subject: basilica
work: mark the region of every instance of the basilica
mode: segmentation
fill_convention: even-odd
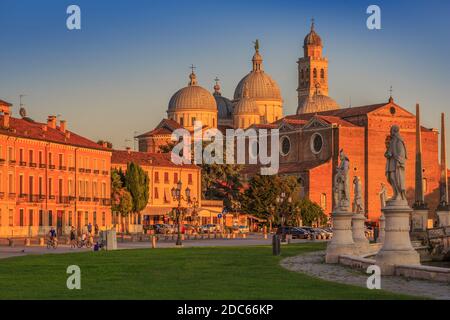
[[[139,152],[161,152],[161,148],[171,140],[171,134],[175,129],[184,128],[192,131],[195,121],[200,120],[205,128],[217,128],[223,132],[227,128],[280,129],[280,165],[279,174],[296,176],[302,186],[302,195],[319,204],[328,215],[333,209],[333,177],[339,161],[339,154],[342,149],[350,160],[351,174],[360,178],[364,197],[364,210],[367,218],[372,221],[377,221],[381,214],[381,206],[379,194],[382,184],[388,185],[385,175],[385,161],[386,139],[389,135],[390,128],[394,123],[399,126],[407,147],[408,161],[406,171],[406,179],[408,198],[412,205],[414,201],[416,140],[416,116],[391,98],[365,106],[344,108],[329,96],[328,61],[323,55],[323,42],[312,23],[310,32],[304,37],[302,57],[297,60],[298,84],[298,102],[296,115],[283,115],[283,100],[280,88],[276,82],[265,70],[259,42],[255,41],[255,52],[251,61],[251,71],[238,82],[232,100],[222,96],[219,82],[217,80],[212,93],[199,85],[195,71],[190,72],[188,86],[177,91],[168,102],[167,115],[154,129],[136,137],[139,143]],[[431,209],[429,219],[434,218],[434,210],[439,204],[439,190],[440,166],[438,156],[439,133],[436,129],[420,127],[423,150],[423,179],[422,183],[426,201]],[[259,172],[259,165],[247,165],[243,173],[246,179]]]

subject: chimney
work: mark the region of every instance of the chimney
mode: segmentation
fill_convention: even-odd
[[[65,120],[61,120],[60,123],[59,130],[64,133],[66,132],[66,122]]]
[[[131,154],[131,148],[130,147],[126,147],[126,150],[128,154]]]
[[[108,142],[106,141],[102,141],[101,144],[102,147],[104,148],[108,148]]]
[[[42,124],[42,129],[45,133],[46,132],[48,127],[46,127],[48,126],[44,124],[43,126]]]
[[[50,115],[47,120],[47,124],[49,128],[56,129],[56,116]]]
[[[0,112],[3,113],[3,117],[1,122],[0,125],[4,128],[9,128],[10,124],[10,110],[11,104],[8,103],[1,100],[0,101]]]
[[[0,126],[7,129],[10,127],[10,115],[9,110],[7,110],[3,109],[3,116]]]

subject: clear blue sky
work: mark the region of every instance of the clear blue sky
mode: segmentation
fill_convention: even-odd
[[[151,129],[165,116],[168,101],[173,93],[188,83],[189,64],[196,64],[199,84],[211,90],[216,76],[220,77],[224,96],[231,97],[238,82],[251,69],[252,41],[260,39],[265,69],[280,85],[285,103],[285,114],[295,114],[297,77],[296,61],[302,54],[302,40],[309,30],[311,17],[315,18],[317,31],[325,43],[325,54],[329,59],[330,93],[341,105],[348,106],[350,99],[353,106],[376,103],[387,100],[391,84],[395,101],[413,112],[416,101],[421,103],[425,126],[439,128],[440,112],[449,111],[450,75],[450,1],[280,1],[152,0],[118,0],[110,1],[92,0],[52,1],[0,0],[0,98],[15,103],[14,113],[18,114],[18,96],[23,92],[28,115],[43,122],[48,114],[59,114],[68,121],[69,128],[95,140],[101,138],[111,140],[116,148],[134,145],[131,141],[135,131],[142,133]],[[80,5],[82,12],[82,31],[68,31],[66,27],[66,7],[71,4]],[[366,8],[371,4],[378,4],[382,11],[382,30],[371,31],[366,28]]]

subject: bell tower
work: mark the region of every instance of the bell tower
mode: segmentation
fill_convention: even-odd
[[[304,56],[297,61],[298,67],[298,89],[297,87],[299,102],[299,106],[301,100],[306,96],[312,96],[315,94],[319,94],[328,96],[328,59],[322,56],[322,51],[323,47],[321,38],[315,31],[314,18],[311,24],[311,29],[305,38],[303,47],[304,51]]]

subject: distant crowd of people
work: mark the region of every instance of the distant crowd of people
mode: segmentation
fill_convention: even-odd
[[[71,225],[70,234],[70,244],[72,248],[78,247],[82,247],[84,246],[89,247],[93,245],[94,237],[99,234],[99,227],[96,223],[94,226],[89,222],[83,229],[79,238],[79,240],[77,236],[77,231],[75,227]],[[51,227],[50,231],[48,232],[48,236],[50,243],[57,243],[58,241],[57,237],[57,233],[54,227]]]

